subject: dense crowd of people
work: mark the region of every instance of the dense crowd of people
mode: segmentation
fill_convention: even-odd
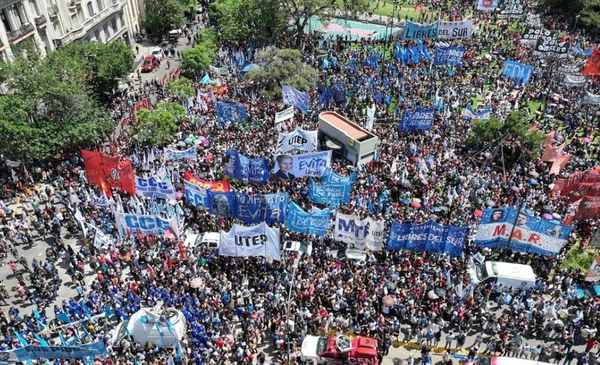
[[[184,312],[188,329],[181,357],[176,350],[126,340],[111,344],[108,356],[97,356],[94,363],[163,364],[170,358],[176,363],[213,364],[266,363],[265,350],[272,362],[286,361],[289,344],[291,360],[300,364],[300,346],[305,335],[354,333],[377,337],[382,358],[396,339],[421,343],[423,363],[430,361],[429,350],[435,346],[517,357],[560,363],[597,363],[595,334],[600,325],[595,299],[578,297],[576,287],[583,284],[583,274],[560,266],[568,249],[589,239],[597,227],[594,221],[579,221],[561,255],[554,259],[506,250],[490,251],[474,245],[472,238],[479,222],[474,210],[517,204],[525,200],[528,208],[537,215],[545,205],[564,217],[569,206],[564,198],[547,192],[556,178],[540,159],[507,161],[502,169],[488,145],[465,148],[465,138],[473,122],[462,117],[463,107],[477,97],[503,118],[516,109],[529,115],[532,125],[545,133],[556,131],[555,143],[567,142],[572,159],[559,176],[564,176],[599,165],[597,106],[579,105],[584,89],[562,86],[550,61],[519,44],[520,32],[508,22],[457,1],[451,9],[439,4],[439,17],[456,19],[471,12],[477,28],[473,39],[451,41],[468,49],[463,64],[449,72],[425,59],[407,65],[383,51],[413,44],[407,41],[334,38],[315,33],[301,36],[300,44],[305,62],[319,70],[319,84],[344,88],[348,101],[320,100],[317,90],[310,90],[311,113],[301,114],[275,128],[272,116],[285,107],[280,100],[271,101],[261,96],[259,87],[245,79],[234,59],[238,49],[220,48],[213,66],[228,69],[228,74],[217,76],[228,91],[218,94],[196,80],[195,89],[209,101],[207,107],[196,101],[187,107],[189,121],[182,123],[173,145],[181,149],[187,136],[205,136],[209,141],[194,160],[161,161],[161,150],[131,144],[127,128],[136,121],[132,106],[140,103],[152,107],[162,101],[178,101],[160,82],[153,81],[114,99],[110,111],[119,128],[111,152],[133,159],[137,176],[174,176],[174,185],[181,191],[180,178],[186,170],[209,181],[224,178],[225,150],[233,149],[251,158],[272,156],[279,131],[317,130],[318,112],[332,109],[364,125],[367,107],[375,105],[377,122],[371,132],[381,139],[375,160],[359,168],[350,203],[338,209],[345,212],[392,221],[422,223],[434,218],[438,223],[469,227],[471,234],[461,257],[409,252],[366,252],[365,260],[341,260],[331,252],[346,247],[329,234],[322,238],[290,231],[281,223],[282,240],[294,240],[312,245],[312,254],[284,251],[279,262],[259,258],[241,259],[219,256],[216,250],[205,247],[181,247],[176,240],[155,236],[118,235],[113,218],[119,202],[125,212],[152,211],[157,205],[114,190],[110,205],[97,205],[89,198],[102,192],[87,183],[80,156],[65,154],[60,164],[40,165],[29,173],[19,169],[19,182],[13,185],[24,208],[16,212],[8,199],[0,202],[2,230],[0,249],[19,285],[11,290],[0,281],[0,301],[12,295],[32,304],[36,310],[12,308],[0,315],[1,350],[18,347],[23,341],[71,344],[110,340],[110,329],[140,309],[161,303]],[[489,259],[532,265],[538,278],[535,288],[521,292],[489,283],[472,287],[467,271],[478,253]],[[164,210],[182,211],[186,234],[227,231],[236,221],[195,208],[181,195],[178,201],[160,203]],[[230,181],[233,190],[253,194],[288,192],[291,200],[307,210],[314,204],[307,196],[308,179],[272,180],[260,185]],[[418,106],[438,106],[432,130],[424,132],[402,132],[397,129],[403,111]],[[221,129],[216,121],[215,101],[246,103],[250,122]],[[80,237],[74,211],[80,210],[85,221],[110,236],[109,243],[95,245],[93,231],[81,246],[65,244],[65,238]],[[535,66],[530,84],[516,88],[514,81],[499,75],[507,59]],[[27,262],[20,250],[40,245],[41,240],[47,242],[46,260]],[[61,316],[80,321],[58,337],[44,328],[61,325]],[[61,285],[73,286],[79,295],[54,305]],[[353,170],[343,158],[335,157],[331,169],[345,176]],[[589,80],[586,90],[598,94],[598,79]],[[400,202],[415,197],[423,203],[417,208]],[[566,30],[569,24],[552,22],[543,26]],[[283,37],[277,46],[291,46],[297,39]],[[546,104],[546,110],[530,111],[531,102]],[[568,36],[587,49],[577,30]],[[60,277],[56,266],[66,267],[69,278]],[[445,294],[432,299],[427,293],[439,289]],[[386,295],[394,298],[393,305],[383,305]],[[103,313],[106,317],[91,321],[85,318]],[[563,62],[582,62],[572,54]],[[533,339],[544,341],[544,345],[530,346]],[[529,184],[533,171],[538,184]],[[467,336],[475,336],[474,344],[466,341]],[[425,42],[431,53],[435,44]],[[191,285],[199,277],[203,285]],[[586,351],[576,351],[584,343]]]

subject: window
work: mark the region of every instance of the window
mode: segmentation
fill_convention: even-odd
[[[112,17],[114,18],[111,18],[111,25],[113,29],[113,31],[115,31],[116,32],[118,28],[117,26],[117,22],[116,17]]]
[[[94,32],[96,40],[96,41],[101,42],[100,33],[100,32],[97,28]]]
[[[6,8],[1,11],[0,12],[0,19],[4,25],[5,29],[9,32],[13,31],[14,30],[10,27],[6,14],[7,8]]]
[[[88,2],[87,5],[88,13],[90,17],[93,17],[95,15],[93,7],[92,2]]]
[[[110,36],[108,24],[106,22],[103,26],[104,33],[106,38],[108,38]]]
[[[104,8],[104,1],[102,0],[97,0],[97,3],[99,12],[103,10]]]
[[[121,11],[119,14],[119,18],[121,26],[124,26],[125,24],[124,20],[123,19],[123,14]]]

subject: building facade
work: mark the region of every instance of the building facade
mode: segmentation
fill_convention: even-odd
[[[117,40],[121,40],[130,45],[134,45],[134,35],[140,32],[139,7],[138,0],[0,0],[0,60],[9,60],[13,58],[21,43],[26,40],[31,40],[36,44],[43,54],[49,53],[62,45],[75,41],[94,41],[107,43]]]

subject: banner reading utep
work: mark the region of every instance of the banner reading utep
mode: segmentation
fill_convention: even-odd
[[[280,233],[279,229],[269,227],[265,222],[254,226],[247,227],[235,224],[229,232],[221,231],[220,236],[219,255],[224,256],[242,257],[259,256],[278,261],[280,260]]]
[[[97,151],[91,151],[81,150],[87,177],[89,183],[100,186],[107,195],[110,195],[110,187],[121,189],[132,195],[135,194],[136,189],[133,168],[130,160],[126,160],[120,161],[118,157],[107,156]]]
[[[323,204],[327,204],[331,206],[336,206],[342,204],[349,203],[351,190],[351,182],[325,182],[322,184],[317,184],[310,178],[309,185],[309,198],[317,203]]]
[[[327,151],[317,152],[294,155],[281,154],[275,156],[274,176],[278,179],[293,179],[306,176],[321,177],[331,165],[332,150]]]
[[[305,211],[294,202],[290,202],[287,214],[286,226],[289,230],[300,233],[308,233],[320,236],[321,235],[325,235],[327,231],[329,223],[329,218],[330,214],[329,210],[320,210],[315,212],[309,213]]]
[[[216,192],[229,192],[230,190],[229,182],[225,179],[216,181],[209,181],[197,178],[192,172],[186,171],[183,176],[184,180],[186,180],[202,189],[209,189]]]
[[[572,227],[562,225],[558,222],[546,220],[532,216],[511,207],[506,208],[486,209],[479,225],[475,239],[475,243],[484,247],[495,248],[493,247],[509,248],[515,251],[526,252],[544,255],[552,254],[555,257],[566,243]],[[509,244],[509,237],[512,231],[512,238]]]
[[[468,231],[467,227],[444,226],[431,221],[423,224],[408,223],[404,224],[393,222],[388,235],[387,244],[386,248],[390,251],[395,251],[404,249],[416,252],[420,252],[424,251],[434,253],[445,253],[452,257],[461,256],[464,248]]]
[[[156,216],[123,213],[115,212],[115,223],[121,235],[126,236],[128,231],[133,235],[140,233],[143,235],[150,235],[163,236],[171,227],[174,220],[175,219],[169,220]]]
[[[165,199],[175,199],[175,190],[171,182],[168,178],[163,179],[162,181],[153,177],[147,178],[143,178],[136,176],[136,190],[138,194],[145,197]]]
[[[464,39],[471,38],[473,33],[473,24],[472,20],[466,20],[462,21],[438,21],[438,34],[437,39]]]
[[[367,249],[377,251],[382,250],[384,226],[385,227],[384,221],[375,220],[369,217],[365,219],[360,219],[355,215],[350,215],[342,214],[338,212],[336,216],[334,239],[348,244],[348,248],[352,249],[363,250]]]
[[[403,117],[398,129],[401,131],[410,131],[427,130],[431,129],[432,124],[434,118],[435,108],[427,108],[417,107],[414,112],[406,110]]]
[[[226,150],[226,160],[224,170],[225,175],[240,180],[256,183],[265,183],[269,181],[269,171],[267,167],[266,160],[263,158],[250,159],[242,154],[232,150]]]
[[[296,129],[290,133],[279,133],[278,141],[277,144],[276,153],[286,153],[295,149],[304,151],[308,152],[312,152],[317,150],[317,141],[318,131],[308,131],[301,129]]]
[[[438,35],[438,21],[430,24],[425,24],[415,23],[410,21],[406,21],[405,24],[402,36],[402,40],[421,40],[436,39]]]

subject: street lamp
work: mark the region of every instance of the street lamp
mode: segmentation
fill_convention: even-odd
[[[578,19],[580,18],[580,14],[577,14],[575,18],[575,21],[573,29],[575,30],[577,25]]]

